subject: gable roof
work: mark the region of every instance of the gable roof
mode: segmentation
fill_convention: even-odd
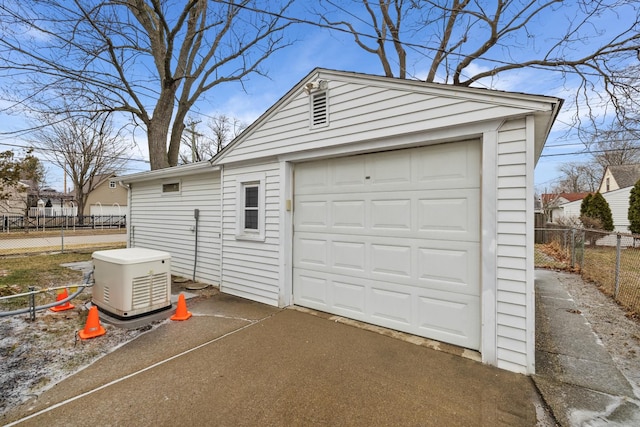
[[[365,85],[381,89],[395,90],[427,97],[437,97],[458,100],[466,100],[493,106],[508,107],[522,115],[533,115],[535,120],[535,140],[534,158],[536,163],[540,155],[549,132],[563,102],[560,98],[520,93],[508,92],[479,88],[457,86],[439,83],[429,83],[422,81],[385,77],[359,73],[316,68],[294,86],[270,108],[233,140],[220,152],[211,159],[212,165],[223,164],[226,158],[240,145],[247,140],[279,111],[304,90],[305,86],[311,82],[323,80],[327,82]]]
[[[608,166],[608,168],[619,187],[622,188],[633,186],[640,180],[640,164],[631,164],[629,165],[624,165]]]
[[[568,202],[572,202],[574,201],[581,200],[589,194],[592,194],[588,192],[581,192],[577,193],[546,193],[541,195],[541,199],[543,203],[547,204],[555,201],[560,199],[564,199]]]

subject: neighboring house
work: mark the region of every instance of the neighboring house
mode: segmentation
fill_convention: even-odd
[[[586,192],[579,193],[556,193],[558,194],[548,193],[542,194],[540,198],[541,208],[546,217],[546,222],[554,223],[560,218],[564,216],[564,210],[562,206],[571,202],[580,201],[590,193]]]
[[[120,184],[115,174],[98,176],[95,178],[98,182],[97,186],[89,193],[84,209],[83,215],[96,215],[100,216],[113,215],[125,215],[127,207],[127,202],[128,192],[127,188]]]
[[[26,184],[18,181],[16,185],[9,188],[5,188],[3,192],[4,194],[0,201],[0,215],[9,216],[21,216],[25,215],[27,204],[29,186]]]
[[[479,351],[483,362],[516,372],[535,372],[533,170],[562,102],[557,98],[420,82],[321,69],[313,70],[211,161],[120,177],[130,187],[129,246],[163,249],[172,254],[173,273],[220,285],[220,291],[276,306],[300,305]]]
[[[632,164],[630,165],[608,166],[605,170],[599,189],[599,192],[603,194],[608,192],[617,190],[623,188],[634,186],[637,181],[640,180],[640,164]]]
[[[640,178],[640,164],[632,165],[608,166],[605,170],[599,189],[599,191],[608,203],[611,210],[614,224],[614,232],[623,233],[629,233],[629,227],[630,223],[628,219],[629,199],[631,189]],[[553,210],[554,222],[561,217],[579,218],[582,199],[560,204],[557,208]]]
[[[622,188],[605,193],[601,193],[611,209],[614,226],[614,232],[625,233],[629,233],[628,209],[630,192],[633,186]],[[582,199],[560,205],[557,210],[555,216],[556,220],[560,217],[579,218]]]

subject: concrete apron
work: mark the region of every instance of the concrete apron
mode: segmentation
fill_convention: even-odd
[[[538,395],[530,378],[501,370],[461,357],[421,346],[296,310],[282,310],[221,294],[189,305],[194,317],[184,322],[168,322],[143,335],[50,389],[35,401],[2,419],[3,424],[22,419],[19,425],[75,426],[116,425],[392,425],[535,425],[540,411]]]

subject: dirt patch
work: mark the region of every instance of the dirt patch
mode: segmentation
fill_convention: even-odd
[[[640,324],[636,319],[629,317],[625,311],[609,297],[602,293],[595,284],[583,281],[580,276],[573,274],[560,274],[559,278],[575,301],[577,307],[582,313],[613,359],[615,364],[627,378],[636,391],[636,395],[640,396]]]
[[[0,319],[0,391],[0,414],[4,413],[31,397],[36,396],[68,376],[85,367],[151,328],[151,326],[134,330],[117,328],[107,324],[102,324],[107,332],[104,336],[88,340],[80,340],[76,333],[84,327],[88,310],[83,304],[71,310],[55,313],[49,311],[37,313],[36,320],[32,322],[27,315],[14,316]]]
[[[125,329],[101,322],[106,331],[105,335],[87,340],[78,339],[77,332],[84,328],[91,296],[84,292],[81,297],[73,301],[74,308],[63,312],[39,311],[36,315],[36,320],[32,322],[28,315],[22,315],[0,318],[0,415],[5,414],[32,397],[38,396],[60,381],[86,367],[144,333],[160,325],[164,321],[158,321],[137,329]],[[176,283],[175,278],[172,284],[172,293],[176,294],[185,291],[187,287],[196,287],[201,290],[187,292],[198,294],[198,298],[207,298],[218,293],[218,289],[188,280]]]

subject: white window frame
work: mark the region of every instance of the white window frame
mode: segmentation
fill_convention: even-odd
[[[265,241],[266,237],[265,232],[265,184],[266,178],[264,173],[243,175],[238,177],[236,183],[236,232],[235,236],[237,240]],[[245,197],[246,193],[245,190],[250,187],[258,187],[258,220],[257,229],[247,229],[245,226],[245,216],[246,202]]]
[[[109,187],[110,189],[114,189],[118,186],[117,185],[115,180],[110,180],[109,183]]]
[[[161,191],[162,196],[166,197],[177,196],[175,195],[180,195],[182,190],[182,185],[181,180],[172,180],[170,181],[166,181],[161,183],[160,191]],[[166,185],[170,185],[173,184],[177,184],[178,186],[178,190],[176,191],[165,191],[164,186]]]

